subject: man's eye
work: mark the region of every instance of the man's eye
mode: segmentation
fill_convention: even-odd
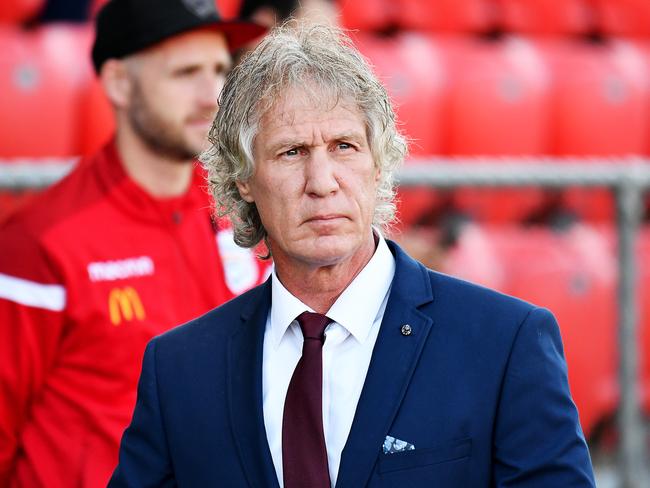
[[[351,144],[343,142],[342,142],[338,144],[339,149],[345,150],[350,149],[353,147]]]
[[[290,156],[290,157],[299,155],[299,149],[295,148],[285,151],[284,154],[286,156]]]
[[[185,77],[190,76],[192,75],[198,71],[196,67],[191,66],[187,67],[181,68],[175,71],[175,75],[178,77]]]

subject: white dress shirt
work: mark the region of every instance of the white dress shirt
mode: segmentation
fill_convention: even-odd
[[[395,261],[384,239],[380,236],[376,251],[371,259],[339,297],[326,314],[333,321],[325,330],[326,338],[323,349],[323,423],[331,484],[336,484],[341,454],[349,434],[385,309],[395,270]],[[279,483],[283,487],[282,444],[282,426],[284,403],[290,380],[302,353],[303,336],[296,317],[305,311],[314,311],[290,293],[281,283],[273,270],[272,283],[272,304],[267,320],[263,348],[263,410],[266,433]]]

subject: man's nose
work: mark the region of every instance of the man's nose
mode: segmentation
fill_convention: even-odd
[[[311,153],[305,165],[305,180],[306,178],[305,192],[312,196],[323,197],[336,192],[339,188],[339,183],[336,172],[336,161],[333,160],[326,148],[316,148]]]
[[[202,108],[216,109],[218,97],[222,88],[223,88],[224,80],[220,76],[212,74],[207,74],[202,76],[197,91],[197,98],[198,102]]]

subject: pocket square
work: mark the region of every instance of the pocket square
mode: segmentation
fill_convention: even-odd
[[[412,444],[402,440],[396,438],[391,436],[386,436],[383,445],[383,450],[384,454],[390,454],[402,452],[404,451],[415,450],[415,446]]]

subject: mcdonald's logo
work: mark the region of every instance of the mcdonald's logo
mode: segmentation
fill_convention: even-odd
[[[131,321],[135,319],[142,321],[146,316],[142,302],[137,292],[131,287],[126,287],[122,288],[116,288],[111,291],[109,295],[108,303],[110,320],[114,326],[118,326],[124,321]]]

